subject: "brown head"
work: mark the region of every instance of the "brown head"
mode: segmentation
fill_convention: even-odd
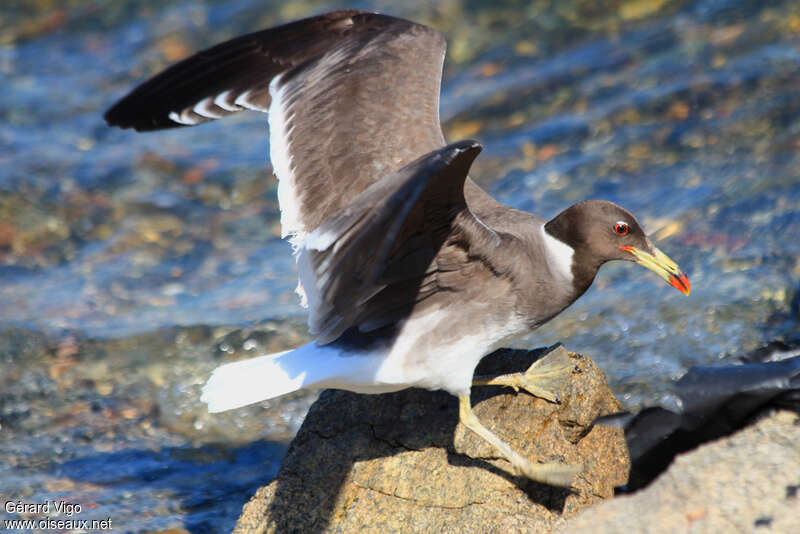
[[[569,207],[545,224],[545,231],[574,250],[572,269],[576,285],[588,287],[600,266],[607,261],[618,260],[633,261],[653,271],[674,287],[686,295],[690,293],[690,283],[688,278],[669,257],[654,246],[634,216],[628,211],[614,203],[602,200],[587,200]]]

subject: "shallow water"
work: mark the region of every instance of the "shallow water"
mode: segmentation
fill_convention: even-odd
[[[266,118],[254,113],[193,128],[146,134],[108,129],[101,113],[138,82],[187,54],[235,35],[340,6],[333,2],[224,1],[118,2],[40,1],[4,8],[0,18],[0,72],[5,83],[0,114],[0,496],[34,502],[60,498],[83,505],[81,519],[111,518],[122,531],[151,531],[182,527],[194,532],[227,532],[250,494],[273,476],[284,449],[313,397],[301,395],[219,416],[205,414],[198,400],[200,386],[212,367],[235,357],[285,349],[305,342],[304,315],[293,294],[296,275],[288,244],[280,240],[275,182],[267,169]],[[666,2],[662,0],[451,2],[350,2],[348,6],[387,12],[431,24],[447,34],[449,45],[441,112],[449,140],[473,137],[485,144],[472,176],[504,203],[548,217],[579,199],[606,198],[629,208],[692,280],[692,295],[685,298],[647,271],[631,265],[605,266],[591,290],[568,311],[521,344],[531,347],[558,341],[597,360],[625,405],[671,401],[667,383],[692,365],[727,360],[773,339],[798,339],[800,316],[800,98],[800,6],[795,2]]]

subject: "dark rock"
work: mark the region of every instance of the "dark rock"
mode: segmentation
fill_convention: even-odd
[[[624,429],[632,463],[630,478],[623,491],[635,491],[649,484],[667,468],[677,454],[691,450],[699,445],[728,435],[748,425],[762,413],[778,408],[800,411],[800,348],[773,342],[743,358],[746,363],[731,365],[693,366],[673,387],[680,401],[678,411],[656,406],[646,408],[635,414],[623,413],[603,418],[600,422],[617,425]]]
[[[603,374],[592,361],[581,355],[569,354],[576,367],[561,389],[561,405],[499,387],[473,388],[474,410],[483,423],[523,455],[534,460],[579,463],[585,466],[572,491],[538,484],[508,474],[509,463],[499,459],[491,448],[459,423],[457,400],[446,393],[414,389],[383,395],[361,395],[340,391],[325,391],[312,407],[287,454],[275,480],[259,490],[246,506],[237,524],[235,533],[338,532],[547,532],[584,507],[612,496],[614,487],[626,481],[629,465],[622,430],[591,425],[597,416],[619,410],[620,404],[608,388]],[[477,374],[495,374],[524,370],[542,353],[504,350],[483,361]]]

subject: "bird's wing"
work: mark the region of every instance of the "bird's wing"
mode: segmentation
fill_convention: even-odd
[[[271,158],[278,181],[283,236],[295,236],[295,244],[375,180],[444,145],[438,114],[442,63],[446,44],[444,38],[432,28],[388,16],[349,10],[325,14],[236,38],[189,57],[139,86],[104,115],[109,124],[141,131],[204,123],[248,108],[269,113]]]
[[[493,231],[471,213],[464,200],[464,185],[470,165],[482,148],[475,141],[461,141],[424,155],[406,166],[376,181],[333,215],[307,237],[299,250],[298,259],[300,278],[308,296],[310,330],[319,336],[317,342],[323,344],[334,340],[350,327],[356,326],[363,332],[389,325],[405,317],[415,305],[437,293],[454,291],[457,285],[454,281],[469,271],[470,264],[482,261],[507,237]]]

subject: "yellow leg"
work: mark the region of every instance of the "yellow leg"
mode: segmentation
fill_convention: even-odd
[[[574,367],[564,346],[559,346],[535,362],[523,373],[514,373],[492,377],[484,376],[474,377],[472,386],[508,386],[517,391],[521,388],[535,396],[556,403],[560,402],[558,392],[562,384]]]
[[[521,475],[535,481],[556,486],[569,487],[573,479],[583,468],[578,465],[551,463],[533,464],[528,460],[520,455],[488,429],[482,425],[472,410],[469,395],[459,396],[459,417],[462,424],[474,432],[494,447],[512,466],[514,475]]]

